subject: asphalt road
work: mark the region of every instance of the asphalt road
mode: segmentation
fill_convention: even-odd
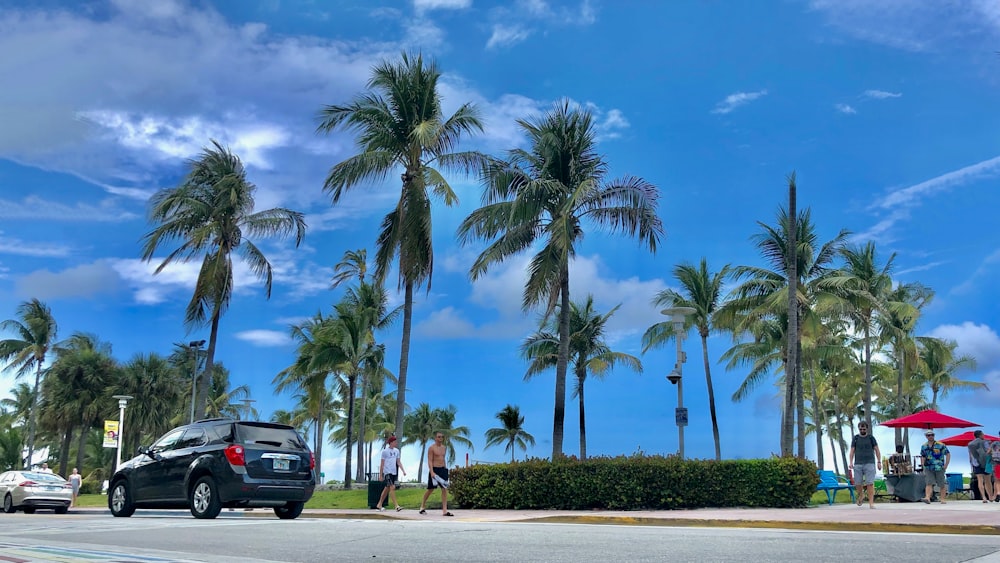
[[[595,560],[628,561],[759,561],[820,562],[858,559],[878,561],[935,562],[1000,561],[1000,537],[893,533],[825,532],[722,528],[678,528],[650,526],[478,522],[312,519],[304,517],[292,522],[266,518],[223,517],[212,521],[197,521],[183,511],[174,516],[151,515],[120,519],[100,514],[55,516],[51,513],[0,515],[0,561],[210,561],[214,562],[297,561],[530,561],[575,562]]]

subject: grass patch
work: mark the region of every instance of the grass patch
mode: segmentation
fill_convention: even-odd
[[[306,505],[306,509],[368,509],[368,500],[367,489],[354,489],[350,490],[339,490],[317,491]],[[426,489],[422,487],[405,487],[396,491],[397,497],[401,505],[409,509],[415,509],[419,507],[421,500]],[[81,507],[107,507],[107,496],[102,494],[78,495],[77,504]],[[440,494],[436,489],[427,501],[426,508],[431,509],[441,509]],[[392,508],[392,502],[387,499],[383,505]]]

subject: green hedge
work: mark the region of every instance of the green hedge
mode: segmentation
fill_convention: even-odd
[[[792,458],[779,458],[740,460],[686,460],[675,457],[634,455],[611,458],[593,458],[582,461],[570,458],[554,462],[538,459],[506,464],[474,466],[452,470],[450,491],[455,501],[463,508],[506,509],[562,509],[569,510],[602,509],[620,510],[697,508],[702,507],[799,507],[807,505],[819,481],[815,464],[811,461]]]

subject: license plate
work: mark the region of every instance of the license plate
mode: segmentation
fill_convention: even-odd
[[[273,459],[273,470],[289,470],[290,464],[289,460],[281,459]]]

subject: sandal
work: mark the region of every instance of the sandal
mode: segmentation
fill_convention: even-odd
[[[424,515],[426,514],[426,510],[425,509],[421,509],[419,512],[420,515]]]
[[[443,513],[443,516],[451,517],[454,516],[451,512],[447,512]]]
[[[396,506],[395,509],[398,512],[404,509],[403,508],[402,506],[401,506]]]

